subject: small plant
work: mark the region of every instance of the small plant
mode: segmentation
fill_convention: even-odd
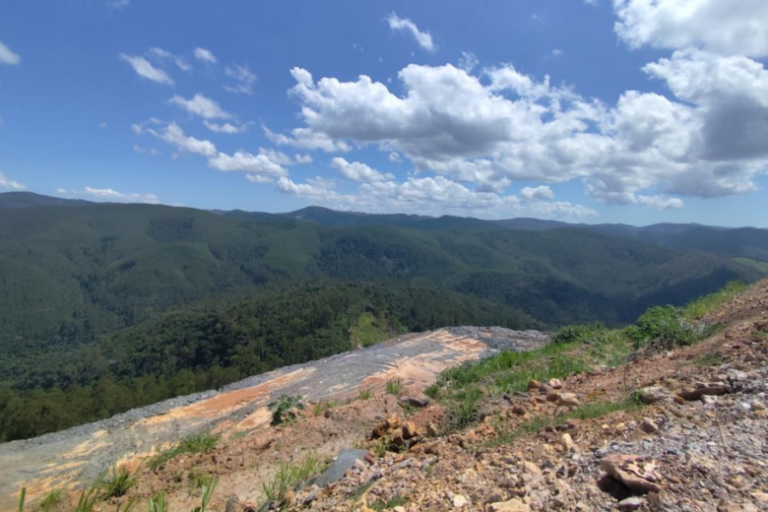
[[[214,477],[210,473],[204,472],[194,467],[189,473],[189,481],[190,495],[194,491],[201,489],[207,485],[210,485]]]
[[[200,506],[194,508],[192,512],[206,512],[208,505],[209,504],[214,491],[218,483],[218,479],[210,475],[204,479],[204,481],[201,486],[202,501]]]
[[[165,494],[161,492],[153,498],[148,498],[148,512],[166,512]]]
[[[368,400],[373,397],[373,392],[368,388],[364,388],[366,389],[361,389],[359,392],[358,399],[363,400]]]
[[[73,512],[94,512],[97,504],[101,500],[102,496],[99,491],[102,487],[105,475],[105,473],[99,474],[90,487],[83,489],[81,493],[76,506]]]
[[[56,489],[51,491],[45,495],[40,504],[41,512],[49,512],[60,503],[63,499],[65,494],[63,489]]]
[[[186,453],[204,453],[214,448],[220,440],[220,436],[207,432],[186,436],[175,447],[160,453],[149,460],[147,465],[150,469],[155,470],[161,467],[170,460],[179,455]]]
[[[304,410],[305,406],[302,402],[302,397],[298,395],[293,396],[287,395],[281,395],[278,399],[272,402],[268,406],[270,411],[272,411],[272,416],[271,425],[276,426],[287,422],[291,422],[297,420],[297,410]]]
[[[440,386],[436,383],[435,383],[425,388],[424,393],[428,396],[433,399],[437,399],[440,393]]]
[[[18,507],[18,512],[23,512],[24,508],[25,501],[26,495],[26,488],[22,487],[20,491],[20,497]]]
[[[327,465],[314,454],[309,454],[304,461],[296,465],[285,463],[281,465],[279,470],[272,481],[263,485],[263,490],[264,498],[269,502],[281,503],[284,500],[286,492],[293,489],[298,484],[305,482],[314,476],[321,473]]]
[[[337,402],[328,400],[330,401],[320,401],[313,405],[312,412],[313,416],[318,417],[322,415],[327,411],[337,406]]]
[[[108,476],[102,481],[101,485],[104,490],[104,493],[101,499],[108,499],[114,497],[122,497],[133,487],[137,484],[137,477],[131,473],[129,469],[125,467],[117,468],[117,466],[113,466]]]
[[[382,511],[395,508],[395,507],[407,505],[408,501],[407,499],[401,495],[398,495],[386,501],[379,499],[369,505],[370,508],[375,511]]]
[[[450,418],[451,424],[454,429],[462,429],[470,425],[476,418],[478,410],[478,403],[483,396],[481,391],[474,387],[462,393],[457,394],[455,397],[457,401],[453,403],[450,409]]]
[[[400,379],[392,379],[387,381],[385,391],[386,389],[386,393],[396,396],[400,396],[402,389],[402,383]]]
[[[637,320],[636,324],[628,327],[625,331],[626,335],[635,342],[635,347],[639,348],[653,341],[657,343],[664,348],[689,345],[706,338],[715,333],[718,328],[718,324],[712,324],[699,320],[689,320],[682,309],[668,305],[666,306],[656,306],[649,309]]]

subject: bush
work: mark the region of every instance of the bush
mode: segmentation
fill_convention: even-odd
[[[114,497],[122,497],[133,487],[137,484],[137,477],[131,473],[129,469],[125,467],[118,468],[114,465],[108,477],[104,479],[101,485],[104,490],[104,494],[102,499],[108,499]]]
[[[272,411],[272,416],[271,425],[274,426],[289,422],[295,421],[297,418],[296,410],[304,410],[306,406],[301,402],[302,397],[298,395],[282,395],[275,401],[271,402],[268,406],[270,411]]]
[[[400,396],[402,389],[402,383],[400,379],[389,380],[386,384],[386,393],[396,396]]]
[[[569,325],[562,328],[552,337],[552,342],[557,344],[568,343],[585,343],[591,341],[591,338],[598,334],[606,332],[606,327],[600,322],[595,322],[590,324],[579,324]]]
[[[666,306],[656,306],[649,309],[639,318],[635,325],[629,326],[625,331],[626,335],[635,343],[635,347],[639,348],[652,341],[658,342],[662,347],[669,347],[689,345],[713,335],[718,325],[696,320],[687,320],[684,310],[668,305]]]

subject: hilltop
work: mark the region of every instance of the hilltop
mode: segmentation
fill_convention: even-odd
[[[56,486],[87,487],[89,481],[61,479],[77,467],[92,467],[132,432],[135,450],[120,456],[132,483],[125,488],[126,496],[109,498],[105,505],[117,506],[163,493],[170,509],[191,508],[206,498],[208,510],[425,511],[663,510],[752,511],[765,509],[768,497],[766,382],[768,375],[768,281],[744,290],[734,286],[681,308],[653,307],[628,329],[610,330],[595,324],[562,328],[546,346],[538,335],[467,328],[402,339],[333,359],[353,372],[366,360],[378,360],[385,350],[383,366],[362,380],[319,369],[314,378],[303,368],[291,368],[218,394],[192,399],[192,403],[140,419],[124,417],[111,424],[78,430],[64,453],[65,433],[0,448],[0,459],[7,470],[3,480],[30,486],[30,506]],[[43,481],[9,479],[12,473],[29,474],[38,453],[73,463],[50,466]],[[155,444],[149,432],[171,432],[175,424],[180,439],[190,428],[198,433],[176,444]],[[296,413],[296,420],[268,426],[273,413],[263,407],[270,401],[287,404],[282,414]],[[66,510],[71,497],[60,495],[50,510]],[[310,378],[329,379],[321,390]],[[12,508],[11,500],[4,501],[3,510]],[[493,352],[514,347],[520,352]]]

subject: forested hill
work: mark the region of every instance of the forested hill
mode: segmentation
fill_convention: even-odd
[[[430,230],[406,225],[327,226],[282,215],[213,212],[164,206],[73,203],[58,205],[39,196],[0,195],[0,351],[0,440],[18,438],[66,427],[168,397],[214,387],[251,374],[379,341],[394,333],[461,324],[498,324],[512,328],[545,327],[598,320],[611,324],[633,321],[648,305],[663,303],[681,304],[737,278],[749,283],[759,277],[759,271],[719,255],[673,250],[571,228],[535,231],[511,229],[475,219],[398,217],[402,224],[432,222]]]

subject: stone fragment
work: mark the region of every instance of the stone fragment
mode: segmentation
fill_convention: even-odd
[[[652,419],[648,418],[644,418],[640,425],[640,429],[644,432],[648,434],[654,433],[658,431],[658,427]]]
[[[524,470],[528,473],[534,475],[540,475],[542,472],[540,468],[535,464],[531,462],[527,461],[523,461],[522,465]]]
[[[428,436],[433,437],[437,437],[439,433],[438,432],[437,428],[433,423],[429,423],[426,427],[426,431]]]
[[[638,398],[642,403],[651,404],[673,400],[668,391],[663,387],[646,387],[641,389],[637,393]]]
[[[462,508],[466,506],[468,504],[468,500],[465,496],[461,495],[454,495],[452,499],[453,507],[459,509],[457,508]]]
[[[572,450],[575,446],[575,444],[570,434],[566,433],[560,437],[560,442],[562,446],[567,452]]]
[[[409,421],[404,424],[401,429],[402,431],[402,435],[403,439],[408,440],[418,437],[420,434],[416,427],[414,423]]]
[[[431,402],[430,398],[424,395],[418,395],[414,396],[407,396],[401,399],[402,403],[418,408],[423,408],[428,406]]]
[[[757,400],[753,400],[750,404],[752,409],[756,411],[762,411],[766,410],[766,406],[761,402]]]
[[[488,508],[489,512],[530,512],[530,506],[517,498],[514,498],[504,502],[498,502],[490,504]]]
[[[551,379],[550,379],[548,383],[553,389],[558,390],[563,388],[563,384],[559,379],[553,378]]]
[[[644,499],[637,497],[629,497],[619,502],[618,506],[620,510],[624,510],[628,511],[640,509],[644,503]]]
[[[576,394],[572,393],[560,393],[557,401],[557,405],[561,406],[570,407],[576,407],[581,404]]]
[[[729,387],[722,383],[699,383],[696,388],[692,389],[678,391],[678,395],[685,400],[688,401],[700,400],[704,396],[717,396],[725,394],[731,391]]]
[[[613,454],[605,457],[600,461],[600,467],[609,475],[616,480],[622,483],[631,490],[643,493],[658,492],[662,489],[658,483],[660,479],[656,472],[656,464],[652,461],[646,461],[641,457],[634,455]]]

